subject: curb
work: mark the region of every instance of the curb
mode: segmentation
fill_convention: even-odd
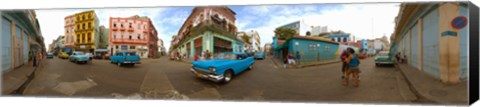
[[[41,62],[37,65],[39,66],[36,66],[30,74],[27,74],[25,79],[26,79],[20,86],[11,92],[9,92],[9,94],[14,95],[23,95],[24,92],[27,88],[31,82],[35,77],[37,69],[43,66],[44,62],[44,61]]]
[[[426,100],[430,102],[434,102],[439,104],[443,104],[441,102],[432,100],[433,99],[430,99],[420,93],[412,84],[411,80],[407,78],[403,70],[401,69],[400,68],[398,64],[396,63],[394,64],[395,68],[399,70],[401,75],[403,76],[406,81],[407,85],[408,85],[410,90],[411,90],[411,92],[415,94],[416,98],[417,99],[412,102],[415,102],[421,100],[421,99]]]

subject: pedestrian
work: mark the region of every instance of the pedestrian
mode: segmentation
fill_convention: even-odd
[[[33,66],[36,67],[37,62],[37,58],[36,54],[32,53],[33,62]]]
[[[283,61],[284,65],[283,64],[284,68],[287,68],[287,65],[288,61],[285,57]]]
[[[287,57],[288,59],[288,64],[295,64],[294,56],[293,56],[291,52]]]
[[[296,62],[299,62],[296,64],[300,64],[301,60],[300,62],[301,56],[299,51],[297,51],[296,53],[295,60],[296,58]]]
[[[205,52],[202,52],[201,55],[201,60],[205,60],[206,59],[205,56]]]
[[[198,59],[198,54],[195,54],[194,57],[194,61],[197,61]]]
[[[342,74],[341,78],[344,79],[345,77],[345,73],[348,68],[347,64],[346,59],[348,56],[348,51],[349,53],[348,47],[347,49],[343,51],[341,55],[342,65],[342,69],[341,70]]]
[[[206,50],[205,54],[206,56],[205,60],[206,58],[206,60],[210,60],[211,54],[209,51],[210,50]]]
[[[349,54],[346,60],[348,64],[349,67],[346,72],[346,76],[343,83],[344,86],[347,86],[349,81],[350,75],[351,73],[354,78],[354,86],[357,87],[359,86],[359,76],[360,68],[359,70],[360,60],[359,61],[358,56],[356,55],[354,50],[352,49],[347,49],[349,50]]]

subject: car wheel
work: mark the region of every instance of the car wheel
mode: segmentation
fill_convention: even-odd
[[[231,70],[229,70],[225,72],[224,75],[224,81],[222,82],[226,83],[229,83],[231,80],[233,76],[233,74]]]

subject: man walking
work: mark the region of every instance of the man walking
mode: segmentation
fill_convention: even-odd
[[[299,51],[297,51],[296,54],[296,56],[295,56],[297,64],[301,64],[300,63],[301,56]]]
[[[342,74],[341,78],[344,79],[345,77],[345,71],[346,71],[348,67],[347,64],[346,59],[348,56],[349,48],[347,48],[347,49],[343,51],[341,55],[341,59],[343,64],[342,65],[342,69],[341,70]]]

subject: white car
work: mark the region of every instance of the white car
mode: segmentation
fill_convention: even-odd
[[[92,60],[93,58],[93,54],[91,53],[86,53],[86,54],[89,58],[89,60]]]

